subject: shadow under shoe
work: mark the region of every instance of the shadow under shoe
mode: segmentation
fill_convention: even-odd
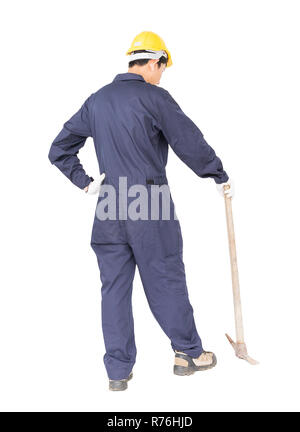
[[[128,381],[132,379],[133,375],[133,373],[131,372],[128,377],[128,378],[120,380],[109,380],[109,390],[114,391],[123,391],[127,389],[128,387]]]
[[[214,353],[204,351],[198,358],[194,359],[190,356],[182,352],[175,351],[175,355],[174,374],[179,376],[183,376],[190,375],[198,371],[203,371],[211,369],[217,365],[217,359]]]

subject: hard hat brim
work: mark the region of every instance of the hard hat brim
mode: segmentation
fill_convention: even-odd
[[[171,65],[173,64],[170,52],[168,49],[164,48],[164,50],[167,54],[168,56],[168,60],[166,66],[167,67],[173,66]],[[130,55],[132,52],[142,50],[147,50],[147,49],[149,50],[150,48],[143,48],[139,47],[139,50],[135,49],[133,50],[131,47],[126,53],[126,55]]]

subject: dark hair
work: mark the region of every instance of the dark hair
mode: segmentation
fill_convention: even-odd
[[[139,60],[134,60],[129,62],[129,68],[134,67],[132,66],[136,65],[142,66],[148,63],[150,59],[137,59]],[[161,56],[157,64],[158,64],[159,69],[160,68],[162,64],[167,64],[168,59],[166,57],[162,56]],[[143,53],[148,51],[145,50],[139,50],[131,52],[134,54],[139,53]]]

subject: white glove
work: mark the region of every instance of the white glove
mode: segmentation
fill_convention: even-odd
[[[100,177],[91,182],[85,189],[85,192],[89,195],[99,195],[102,181],[103,181],[105,177],[105,173],[104,173],[100,175]]]
[[[231,197],[231,199],[234,195],[234,185],[233,180],[229,179],[228,180],[228,181],[224,183],[220,184],[217,184],[217,189],[223,198],[226,194],[227,197]],[[225,185],[229,185],[230,187],[229,189],[225,190],[224,191],[224,187]]]

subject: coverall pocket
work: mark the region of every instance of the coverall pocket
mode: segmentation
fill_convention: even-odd
[[[161,247],[164,256],[166,257],[174,255],[181,254],[182,252],[182,239],[180,225],[178,220],[172,220],[168,221],[158,221],[158,228]]]
[[[106,244],[123,242],[123,236],[121,231],[120,222],[117,220],[112,220],[108,219],[104,220],[100,220],[97,216],[97,206],[96,209],[93,226],[92,231],[91,242],[98,244]],[[102,198],[98,198],[98,204]]]
[[[179,221],[175,217],[176,213],[174,203],[171,195],[170,198],[170,220],[159,220],[159,236],[160,236],[163,253],[165,257],[175,255],[181,255],[182,253],[183,244],[181,230]]]

